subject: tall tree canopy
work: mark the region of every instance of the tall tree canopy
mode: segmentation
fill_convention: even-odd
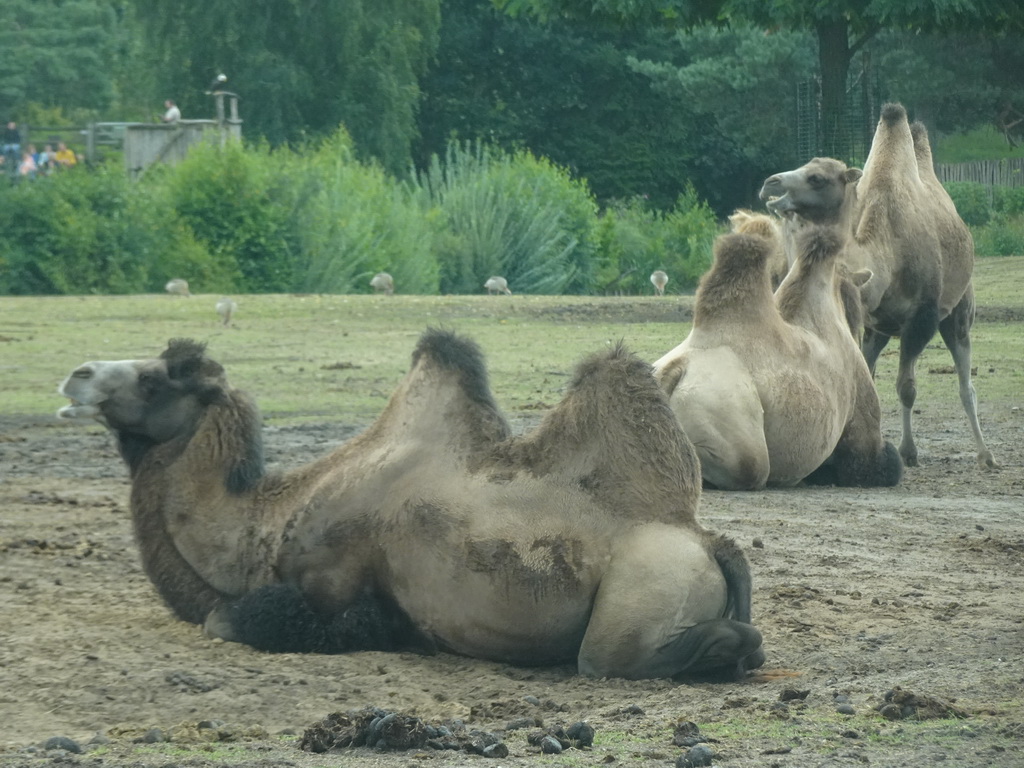
[[[203,91],[214,76],[223,71],[229,78],[226,88],[240,95],[247,136],[260,135],[275,143],[328,133],[344,122],[362,156],[376,158],[393,173],[406,173],[416,132],[416,112],[419,98],[418,79],[435,53],[440,16],[440,0],[327,0],[315,3],[292,0],[135,0],[136,14],[145,31],[160,83],[168,98],[175,98],[186,116],[210,115],[213,105]]]
[[[726,24],[741,21],[753,22],[767,29],[804,29],[813,31],[818,41],[819,72],[821,80],[821,121],[824,153],[844,157],[847,148],[839,145],[843,132],[839,130],[844,107],[847,78],[854,55],[883,29],[930,32],[1004,31],[1011,28],[1024,30],[1024,4],[1017,0],[919,0],[912,2],[897,0],[830,0],[822,3],[803,0],[494,0],[495,4],[513,14],[528,13],[547,18],[573,18],[620,25],[667,25],[688,27],[705,20]]]
[[[111,65],[114,56],[117,21],[112,3],[106,0],[3,0],[0,9],[0,120],[17,118],[30,103],[48,108],[61,107],[69,111],[76,108],[94,110],[106,108],[115,97]]]

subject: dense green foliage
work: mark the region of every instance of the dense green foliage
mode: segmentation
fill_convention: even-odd
[[[522,150],[510,153],[480,144],[453,144],[412,182],[397,181],[375,164],[356,159],[348,133],[341,129],[325,141],[300,150],[236,143],[199,145],[176,167],[156,167],[135,183],[116,167],[78,168],[0,187],[0,292],[18,294],[158,292],[171,277],[186,277],[194,292],[367,292],[374,272],[388,271],[400,293],[481,293],[489,276],[504,275],[516,293],[553,294],[603,291],[646,292],[649,271],[661,267],[672,272],[675,290],[693,286],[706,265],[716,228],[713,214],[691,188],[667,214],[643,209],[639,204],[615,207],[601,217],[588,187],[555,164]]]
[[[600,246],[598,262],[597,290],[610,294],[633,294],[651,292],[650,274],[661,268],[671,277],[668,292],[676,293],[693,287],[711,263],[711,245],[719,230],[714,214],[698,197],[691,186],[678,200],[671,210],[664,212],[652,208],[642,198],[616,203],[606,211],[600,222]]]
[[[476,293],[491,275],[503,275],[515,291],[525,293],[588,292],[593,282],[594,225],[596,208],[585,185],[571,179],[562,169],[522,151],[509,155],[480,145],[450,144],[443,161],[435,155],[426,171],[419,175],[417,183],[425,204],[437,208],[447,231],[439,252],[442,291],[448,293]]]
[[[418,80],[436,50],[440,0],[421,0],[412,4],[399,0],[333,0],[316,4],[294,0],[207,0],[203,2],[172,0],[135,0],[136,13],[146,37],[150,60],[165,96],[177,99],[185,116],[210,116],[213,104],[203,90],[219,72],[228,75],[227,89],[242,95],[247,131],[276,143],[329,134],[342,122],[347,126],[363,158],[375,157],[392,173],[405,173],[410,161],[411,145],[416,136],[416,112],[419,96]]]

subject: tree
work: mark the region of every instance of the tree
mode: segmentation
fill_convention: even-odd
[[[135,0],[136,11],[159,67],[158,81],[166,97],[176,98],[186,115],[209,115],[213,106],[204,88],[221,71],[228,76],[227,88],[241,95],[247,135],[263,136],[275,144],[302,140],[309,135],[327,135],[344,122],[362,158],[374,157],[393,173],[404,174],[410,165],[419,96],[418,80],[435,52],[440,21],[439,0],[423,0],[411,4],[400,0],[327,0],[317,3],[293,0]]]
[[[1024,4],[1017,0],[920,0],[910,3],[893,0],[829,0],[814,3],[801,0],[493,0],[497,6],[512,14],[529,13],[545,18],[557,17],[589,20],[618,25],[665,25],[689,27],[706,20],[726,25],[747,20],[768,29],[812,30],[817,39],[819,70],[821,81],[821,121],[824,153],[841,157],[847,156],[846,147],[839,145],[847,79],[853,57],[883,29],[930,33],[975,32],[995,32],[1024,29]]]
[[[100,110],[108,106],[115,96],[110,67],[115,51],[116,17],[111,3],[105,0],[5,0],[0,5],[0,100],[4,120],[18,117],[30,103],[49,108]]]

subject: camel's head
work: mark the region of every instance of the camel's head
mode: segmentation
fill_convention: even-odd
[[[157,359],[88,362],[76,368],[60,385],[58,392],[71,400],[71,404],[60,409],[57,416],[66,419],[95,419],[114,431],[143,437],[155,443],[165,442],[193,427],[206,406],[225,399],[226,387],[223,368],[204,354],[205,346],[192,340],[176,339],[170,341],[167,349]]]
[[[847,197],[848,187],[861,178],[861,169],[847,167],[843,162],[829,158],[815,158],[803,166],[794,170],[776,174],[766,179],[759,194],[761,200],[766,201],[770,210],[782,216],[794,214],[815,223],[831,223],[839,220],[842,207]]]

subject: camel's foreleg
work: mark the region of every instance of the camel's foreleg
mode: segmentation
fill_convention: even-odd
[[[917,393],[915,368],[917,359],[924,350],[938,328],[938,305],[929,301],[921,304],[901,329],[900,340],[900,355],[896,388],[902,407],[902,439],[899,450],[901,456],[906,466],[918,466],[918,455],[912,432],[912,415]]]
[[[960,398],[975,440],[978,464],[989,469],[998,467],[991,452],[985,444],[977,412],[977,396],[972,380],[972,352],[970,332],[974,316],[973,288],[969,286],[964,296],[949,315],[939,325],[939,332],[953,359],[958,378]]]

